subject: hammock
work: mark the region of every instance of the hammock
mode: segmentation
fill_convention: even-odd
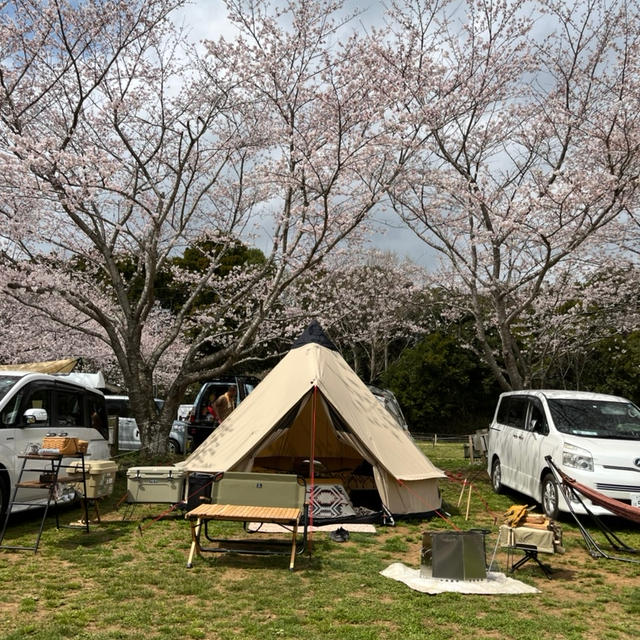
[[[576,481],[554,465],[555,470],[562,480],[563,484],[578,492],[582,495],[589,499],[592,503],[605,508],[613,514],[640,524],[640,508],[632,506],[615,499],[609,497],[599,492]]]
[[[588,498],[591,502],[608,510],[614,515],[627,519],[640,525],[640,509],[614,499],[607,496],[578,482],[566,474],[555,465],[550,456],[545,456],[560,489],[563,493],[568,507],[582,534],[589,552],[594,557],[601,557],[629,562],[640,563],[639,559],[609,555],[601,549],[597,542],[584,526],[572,507],[572,498],[577,500],[592,519],[614,549],[628,553],[640,553],[640,549],[636,549],[627,545],[597,516],[592,512],[582,498],[582,496]]]

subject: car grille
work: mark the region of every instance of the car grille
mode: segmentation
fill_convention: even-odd
[[[612,491],[623,492],[640,493],[640,485],[623,485],[603,483],[596,483],[596,489],[599,491]]]

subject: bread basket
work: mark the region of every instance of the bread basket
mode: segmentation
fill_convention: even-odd
[[[46,436],[43,440],[42,448],[48,450],[56,450],[63,455],[74,455],[78,450],[78,439],[74,437],[58,436]]]

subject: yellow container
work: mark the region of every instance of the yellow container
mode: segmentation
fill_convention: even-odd
[[[117,470],[117,463],[110,460],[94,460],[90,462],[85,461],[86,493],[86,498],[93,499],[104,497],[112,494],[114,488],[115,478]],[[69,469],[69,474],[82,474],[82,463],[78,460]],[[83,486],[81,478],[73,484],[75,490],[81,494],[83,491]]]

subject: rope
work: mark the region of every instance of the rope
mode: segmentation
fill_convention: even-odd
[[[149,525],[154,523],[164,517],[168,514],[174,511],[184,503],[177,503],[173,505],[169,509],[163,512],[159,515],[153,518],[150,522],[143,526],[139,523],[138,527],[139,532],[141,536],[144,529],[146,529]]]
[[[455,474],[446,471],[447,478],[452,481],[461,484],[466,484],[470,489],[474,486],[472,480],[471,482],[468,478],[464,478],[461,474]],[[486,500],[477,492],[475,494],[476,498],[482,502],[486,512],[493,518],[494,524],[497,523],[500,514],[497,514],[491,510]]]
[[[462,478],[461,474],[454,474],[450,472],[445,472],[448,479],[449,479],[462,485],[464,481],[471,490],[474,484],[468,480]],[[399,479],[396,481],[410,493],[417,497],[418,500],[427,506],[428,504],[421,495],[403,482],[403,481]],[[489,507],[488,503],[476,491],[476,495],[484,505],[486,511],[494,519],[494,525],[497,521],[498,517]],[[448,518],[436,509],[434,512],[442,519],[455,529],[459,531],[461,530]]]
[[[168,509],[161,513],[144,526],[140,525],[138,527],[141,536],[144,528],[145,530],[149,525],[154,523],[179,508],[184,507],[185,502],[180,502],[174,504]],[[207,487],[211,485],[222,477],[222,473],[213,474],[213,478],[205,484],[197,488],[194,492],[187,496],[186,503],[187,505],[191,498],[201,492]],[[116,508],[118,508],[124,501],[128,495],[128,491],[118,503]]]
[[[401,480],[400,479],[396,479],[399,485],[404,487],[408,492],[412,494],[421,502],[427,507],[430,507],[422,495],[415,491]],[[458,531],[462,530],[452,521],[452,520],[443,514],[438,510],[433,511],[443,520],[453,528]]]

